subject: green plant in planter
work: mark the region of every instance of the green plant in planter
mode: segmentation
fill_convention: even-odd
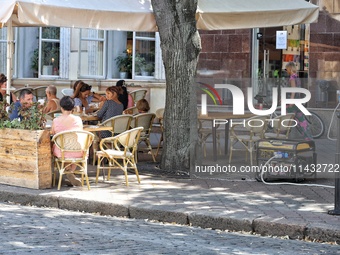
[[[142,57],[138,52],[135,56],[135,71],[136,73],[140,73],[142,70],[143,66],[147,65],[146,64],[146,61],[144,57]]]
[[[123,51],[124,54],[119,56],[115,58],[115,60],[120,72],[130,72],[131,74],[132,64],[132,58],[131,53],[130,55],[127,51]]]
[[[34,130],[43,130],[46,122],[45,114],[43,112],[44,105],[43,107],[39,102],[34,102],[31,107],[27,108],[23,108],[19,109],[20,115],[22,116],[22,120],[15,119],[10,122],[9,116],[6,110],[7,104],[6,100],[0,102],[0,129],[7,128],[19,129]],[[11,110],[14,108],[14,104],[11,104],[10,109]]]
[[[154,72],[154,63],[147,63],[144,68],[145,71],[150,73]]]
[[[154,63],[146,63],[145,65],[141,67],[142,75],[146,75],[149,76],[154,70]]]
[[[31,68],[34,72],[38,73],[39,65],[39,49],[37,49],[39,48],[35,49],[31,58]]]

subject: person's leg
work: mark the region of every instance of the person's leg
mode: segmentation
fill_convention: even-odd
[[[76,164],[69,164],[66,168],[67,172],[70,172],[67,174],[66,175],[67,178],[73,186],[81,186],[82,184],[80,180],[81,179],[79,179],[75,176],[73,172],[74,172],[76,168]]]
[[[313,138],[310,131],[309,126],[309,124],[305,117],[305,115],[300,111],[301,110],[294,105],[292,106],[287,107],[287,112],[290,113],[294,113],[295,115],[295,119],[297,122],[298,128],[303,136],[305,140],[312,140]]]

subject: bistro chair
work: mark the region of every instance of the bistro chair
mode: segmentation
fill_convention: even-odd
[[[34,88],[33,89],[32,91],[34,95],[35,96],[37,101],[40,99],[42,99],[46,100],[46,90],[47,86],[42,86]]]
[[[95,153],[98,159],[97,166],[96,180],[96,184],[98,183],[98,179],[100,170],[108,170],[107,181],[111,180],[110,179],[111,169],[117,168],[123,171],[125,176],[125,182],[127,187],[129,185],[128,180],[127,170],[132,169],[134,170],[139,184],[140,182],[140,178],[139,176],[135,158],[138,143],[141,132],[143,129],[143,127],[138,127],[126,131],[113,137],[103,138],[99,144],[100,150]],[[105,166],[104,159],[108,159],[108,166]]]
[[[154,162],[156,162],[155,157],[152,151],[152,148],[150,140],[150,134],[152,130],[153,119],[157,116],[153,113],[140,113],[142,114],[138,114],[133,117],[132,127],[143,127],[143,131],[142,131],[139,139],[139,143],[144,142],[146,145],[148,150],[151,155]],[[137,158],[137,153],[136,155],[136,160]]]
[[[31,90],[34,96],[35,94],[34,95],[33,91],[32,87],[24,87],[17,89],[13,91],[13,92],[18,99],[19,99],[20,93],[22,90],[27,89]]]
[[[53,136],[52,141],[56,147],[60,149],[61,154],[60,157],[54,156],[55,167],[54,172],[53,185],[55,185],[56,176],[56,172],[59,172],[59,177],[58,190],[60,190],[63,175],[72,173],[81,175],[81,182],[83,186],[85,176],[86,183],[89,190],[90,190],[90,186],[88,177],[87,168],[88,151],[93,141],[94,137],[92,133],[85,131],[81,130],[73,131],[66,131],[58,133]],[[67,170],[67,166],[74,163],[77,167],[75,171],[71,172]]]
[[[155,113],[158,123],[154,123],[154,127],[156,125],[160,127],[161,131],[161,135],[158,144],[157,149],[155,155],[155,157],[157,157],[159,152],[160,147],[163,141],[163,137],[164,127],[163,123],[164,111],[166,109],[162,108],[158,108]]]
[[[130,92],[129,93],[132,97],[133,98],[135,103],[137,103],[140,99],[144,99],[146,95],[147,91],[146,89],[138,89]]]
[[[266,130],[267,125],[267,120],[270,116],[255,116],[244,120],[244,122],[240,121],[232,126],[230,130],[230,146],[229,163],[231,163],[232,155],[234,150],[239,150],[233,146],[238,142],[243,146],[250,155],[250,162],[253,166],[253,153],[255,150],[255,146],[257,141],[264,138],[264,134]]]
[[[50,119],[52,120],[57,117],[61,115],[62,113],[62,111],[60,110],[56,110],[54,111],[53,111],[46,113],[46,119]]]
[[[137,108],[135,105],[134,107],[126,108],[128,109],[124,110],[124,114],[127,114],[134,115],[139,113]]]
[[[74,94],[74,90],[70,88],[65,88],[61,90],[62,95],[65,96],[72,96]]]
[[[112,136],[125,132],[125,131],[130,129],[131,122],[134,116],[126,114],[124,115],[118,115],[111,118],[99,124],[98,126],[105,126],[112,127],[112,130],[110,130]],[[96,156],[95,158],[95,156],[98,149],[98,144],[100,141],[101,137],[96,136],[92,146],[93,148],[93,165],[95,165]]]
[[[206,145],[208,142],[208,138],[213,136],[213,128],[211,123],[213,123],[210,121],[202,120],[198,120],[198,131],[199,139],[203,148],[204,157],[208,156],[207,155],[206,150]],[[217,148],[219,152],[220,156],[222,154],[220,142],[221,137],[222,137],[225,132],[224,130],[219,128],[220,127],[219,123],[216,127],[216,134]]]
[[[285,115],[281,115],[274,118],[268,123],[268,128],[264,135],[265,138],[269,139],[273,138],[280,139],[288,139],[289,137],[290,132],[292,123],[295,116],[295,114],[293,113],[289,113]]]

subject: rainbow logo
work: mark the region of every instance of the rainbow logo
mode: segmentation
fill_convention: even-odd
[[[208,94],[213,101],[216,106],[217,104],[217,100],[219,103],[219,105],[222,105],[222,101],[220,96],[217,91],[214,87],[208,84],[200,82],[196,82],[201,85],[200,88],[202,90],[207,94]]]

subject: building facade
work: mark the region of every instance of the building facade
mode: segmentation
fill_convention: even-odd
[[[308,106],[315,108],[331,109],[337,104],[336,90],[340,89],[340,37],[339,4],[331,0],[319,1],[320,10],[318,23],[285,27],[233,30],[207,31],[200,31],[202,46],[197,71],[197,81],[211,85],[219,83],[231,83],[245,90],[249,86],[253,87],[255,93],[265,94],[270,100],[272,88],[286,85],[285,64],[289,61],[295,61],[299,67],[299,74],[303,81],[303,86],[311,91],[313,97]],[[95,30],[91,29],[49,28],[15,28],[15,47],[12,65],[14,86],[52,84],[70,87],[75,80],[81,79],[86,80],[100,89],[104,86],[113,85],[118,79],[125,79],[129,82],[142,86],[156,84],[158,92],[165,87],[165,77],[158,33]],[[7,31],[4,27],[0,32],[0,72],[6,73],[7,44],[6,37]],[[277,49],[277,31],[287,31],[287,49]],[[228,106],[232,97],[226,91],[220,91],[223,103]]]

